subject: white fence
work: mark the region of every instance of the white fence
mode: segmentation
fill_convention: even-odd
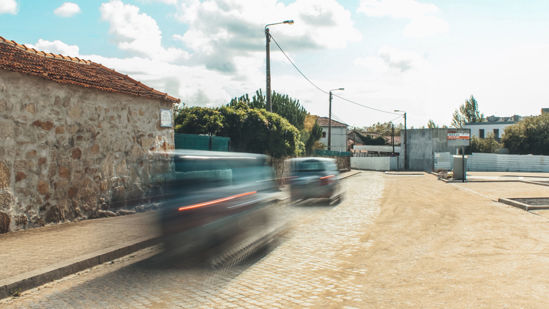
[[[379,152],[384,152],[388,153],[393,152],[393,147],[389,145],[355,145],[353,148],[354,151],[358,151]],[[395,146],[394,148],[394,152],[396,153],[400,153],[400,146]]]
[[[398,167],[397,164],[398,157],[351,157],[351,168],[354,169],[371,170],[382,171],[397,170]]]
[[[469,157],[468,164],[468,170],[473,171],[497,171],[520,172],[549,172],[549,156],[533,155],[514,155],[498,154],[478,153],[474,153]]]
[[[504,154],[482,153],[474,153],[471,155],[467,156],[467,170],[472,171],[489,171],[512,172],[549,172],[549,156],[533,155],[512,155]],[[442,169],[447,169],[449,170],[453,168],[453,157],[448,153],[435,153],[435,170]]]

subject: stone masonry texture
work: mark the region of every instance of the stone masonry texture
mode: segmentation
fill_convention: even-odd
[[[172,103],[160,100],[107,92],[70,85],[66,85],[15,72],[0,71],[0,233],[57,222],[88,218],[97,214],[98,210],[127,207],[125,199],[142,197],[149,175],[147,160],[153,152],[174,150],[173,128],[160,128],[160,108],[172,108]]]

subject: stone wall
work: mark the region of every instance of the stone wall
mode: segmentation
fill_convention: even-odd
[[[147,157],[156,151],[168,151],[174,149],[173,128],[159,128],[159,108],[172,108],[171,104],[149,99],[60,84],[50,81],[18,73],[0,71],[0,232],[43,225],[47,223],[86,218],[97,215],[100,210],[126,207],[127,199],[142,197],[148,177]]]

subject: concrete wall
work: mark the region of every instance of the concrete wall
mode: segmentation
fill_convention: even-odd
[[[438,129],[417,129],[407,130],[408,137],[407,140],[408,150],[405,154],[408,155],[408,170],[427,171],[432,171],[434,166],[434,152],[450,152],[451,154],[455,154],[457,149],[461,148],[463,146],[453,145],[454,142],[448,140],[448,129],[444,128]],[[468,129],[450,129],[453,130],[457,130],[461,132],[468,132]],[[404,145],[404,129],[401,132],[401,139]],[[404,160],[404,147],[400,157]],[[401,167],[404,167],[404,162],[403,160]]]
[[[351,168],[354,169],[371,170],[382,171],[397,170],[397,163],[398,157],[351,157],[350,160]]]
[[[125,198],[138,198],[144,192],[143,182],[147,180],[148,170],[142,159],[152,152],[174,149],[173,128],[159,128],[159,108],[172,108],[171,104],[154,100],[60,84],[39,78],[12,72],[0,71],[0,223],[0,232],[42,225],[47,223],[92,217],[101,209],[124,206]]]
[[[331,142],[331,150],[344,152],[347,151],[347,131],[345,127],[331,127],[331,134],[332,135]],[[322,127],[323,132],[325,132],[326,137],[321,137],[319,142],[327,146],[328,144],[328,127]]]

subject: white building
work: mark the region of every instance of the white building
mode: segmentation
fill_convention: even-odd
[[[481,138],[485,138],[489,136],[489,135],[493,135],[496,139],[500,139],[504,135],[505,128],[516,123],[522,119],[523,117],[516,115],[509,117],[502,117],[490,116],[486,118],[486,121],[473,123],[466,123],[463,128],[467,128],[471,129],[471,136],[475,136]]]
[[[331,119],[331,151],[339,151],[343,152],[347,151],[347,125],[343,123]],[[319,141],[321,143],[325,145],[327,150],[328,142],[328,137],[329,119],[326,117],[319,117],[317,120],[318,125],[322,128],[322,136]]]

